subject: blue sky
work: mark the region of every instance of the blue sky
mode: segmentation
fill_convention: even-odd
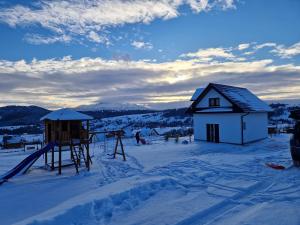
[[[69,107],[100,102],[126,103],[143,104],[151,107],[162,108],[186,106],[193,91],[200,86],[205,86],[209,81],[247,87],[263,99],[270,101],[297,102],[300,96],[300,32],[299,28],[300,14],[300,0],[190,0],[134,1],[108,0],[70,1],[15,1],[0,1],[0,27],[1,33],[0,50],[0,76],[3,80],[0,84],[0,105],[15,104],[35,104],[50,108]]]

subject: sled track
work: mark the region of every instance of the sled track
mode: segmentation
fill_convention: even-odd
[[[216,221],[224,216],[235,208],[244,204],[245,204],[244,200],[256,192],[258,192],[261,190],[265,190],[271,187],[273,184],[269,182],[263,181],[257,183],[253,185],[241,192],[236,194],[233,196],[224,200],[217,204],[205,210],[195,214],[190,217],[183,220],[176,224],[177,225],[197,225],[201,224],[204,225],[212,224]],[[249,204],[249,202],[246,203]]]

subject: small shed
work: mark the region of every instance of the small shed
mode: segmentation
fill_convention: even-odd
[[[2,140],[3,148],[6,149],[17,148],[21,148],[23,146],[24,140],[20,135],[4,135]]]
[[[77,158],[78,154],[82,154],[84,158],[86,166],[89,170],[90,166],[89,141],[89,132],[90,122],[93,118],[92,117],[76,111],[71,109],[64,108],[52,112],[48,114],[41,118],[41,121],[44,121],[44,141],[46,145],[51,142],[55,142],[58,146],[59,159],[58,164],[59,174],[61,173],[62,161],[61,153],[62,151],[62,147],[68,147],[71,152],[71,159],[74,163],[78,173],[78,165]],[[54,150],[53,148],[51,156],[52,157],[51,164],[51,168],[54,169]],[[45,156],[45,162],[47,165],[47,153]]]

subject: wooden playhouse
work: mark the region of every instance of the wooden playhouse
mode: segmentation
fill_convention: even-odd
[[[70,109],[60,109],[50,113],[40,119],[44,122],[45,131],[44,129],[44,143],[47,144],[53,142],[56,144],[56,148],[52,148],[50,152],[45,154],[45,162],[46,166],[52,170],[58,167],[58,173],[61,174],[62,167],[69,165],[75,165],[76,171],[78,174],[78,170],[82,163],[89,171],[91,162],[89,142],[90,130],[90,122],[93,118],[89,116]],[[65,160],[62,155],[64,151],[69,151],[69,159]],[[59,160],[55,160],[56,157]]]

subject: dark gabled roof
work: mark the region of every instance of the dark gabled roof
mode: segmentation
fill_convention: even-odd
[[[264,102],[255,95],[248,90],[249,89],[237,87],[225,85],[213,83],[210,83],[202,92],[198,97],[192,104],[190,108],[189,112],[194,111],[196,110],[196,106],[211,89],[214,89],[230,102],[236,110],[234,111],[249,112],[269,112],[273,110]]]

